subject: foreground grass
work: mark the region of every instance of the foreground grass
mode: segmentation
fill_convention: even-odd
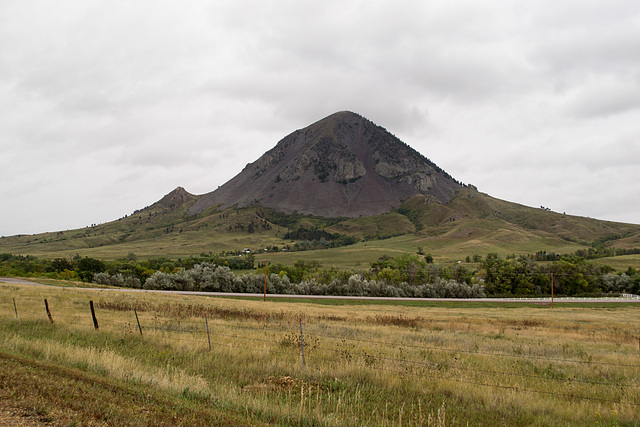
[[[249,420],[243,416],[231,414],[218,408],[212,408],[200,400],[168,394],[146,385],[122,381],[76,368],[35,361],[31,358],[18,356],[0,352],[0,382],[2,386],[0,393],[0,399],[10,399],[12,407],[28,408],[30,417],[42,423],[58,425],[149,425],[184,426],[196,424],[223,425],[249,425]]]
[[[0,366],[4,396],[12,396],[18,406],[35,407],[41,416],[64,424],[70,419],[121,425],[179,424],[390,425],[638,425],[640,370],[638,343],[640,314],[635,306],[561,307],[447,306],[416,307],[387,304],[324,305],[301,302],[260,301],[152,294],[118,294],[112,291],[82,290],[0,285]],[[87,301],[94,300],[100,329],[94,329]],[[300,319],[304,328],[305,365],[301,364]],[[42,299],[47,298],[55,323],[48,323]],[[42,386],[25,387],[29,380]],[[138,329],[135,313],[140,321],[142,336]],[[125,409],[124,400],[136,409]],[[209,325],[211,350],[206,330]]]

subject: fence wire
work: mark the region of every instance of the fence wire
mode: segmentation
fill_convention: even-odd
[[[561,378],[477,368],[457,364],[375,355],[375,363],[368,363],[366,359],[372,357],[362,350],[350,355],[347,364],[372,372],[388,372],[400,375],[408,375],[426,380],[454,382],[526,393],[533,393],[555,396],[570,400],[575,399],[606,403],[640,406],[638,402],[607,399],[579,394],[527,388],[519,385],[494,383],[472,379],[454,378],[444,374],[452,370],[472,373],[486,377],[501,376],[540,381],[553,381],[569,386],[574,384],[604,387],[622,387],[640,389],[640,384],[630,383],[607,382],[576,378]],[[208,323],[210,339],[207,334],[207,326],[203,317],[201,322],[163,317],[156,313],[149,317],[147,312],[138,318],[144,335],[150,331],[168,334],[171,340],[198,344],[207,349],[209,341],[214,348],[220,347],[237,348],[230,340],[246,343],[245,349],[287,357],[298,357],[293,342],[299,337],[303,341],[297,325],[286,327],[284,320],[275,325],[271,321],[259,328],[246,325],[237,325],[227,322],[223,325],[225,330],[230,329],[232,334],[215,329],[221,325],[212,322]],[[580,360],[504,353],[476,351],[423,345],[404,341],[396,342],[330,335],[315,332],[310,328],[305,333],[305,342],[320,338],[337,341],[336,346],[316,345],[311,348],[312,352],[306,355],[307,365],[311,368],[321,369],[320,363],[341,365],[345,363],[344,356],[347,349],[337,347],[341,345],[347,347],[359,344],[373,345],[388,349],[402,348],[479,356],[534,360],[555,363],[567,363],[640,369],[640,365],[588,360]],[[23,310],[19,307],[24,301],[0,301],[0,312],[3,317],[14,317],[17,311],[17,319],[49,321],[44,306],[44,301],[28,300],[30,305],[42,303],[42,311]],[[55,325],[94,327],[87,303],[86,314],[62,312],[58,313],[55,306],[48,303]],[[131,321],[119,320],[100,320],[101,311],[107,312],[114,310],[98,309],[96,315],[102,328],[109,326],[136,331],[135,319],[131,311]],[[244,335],[251,332],[268,333],[268,337],[260,338]],[[282,342],[289,342],[289,348],[283,347]],[[192,334],[188,338],[179,334]],[[264,346],[255,346],[257,342]],[[384,367],[378,362],[384,362]],[[402,366],[406,369],[396,369]]]

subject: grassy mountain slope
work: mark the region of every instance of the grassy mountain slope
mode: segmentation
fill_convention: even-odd
[[[485,255],[490,252],[504,254],[528,254],[542,250],[564,253],[587,247],[596,239],[604,240],[608,246],[627,248],[640,246],[640,225],[618,223],[562,214],[496,199],[468,187],[457,191],[455,198],[444,206],[429,196],[415,196],[405,201],[399,210],[382,215],[332,219],[295,214],[284,214],[256,205],[240,208],[232,207],[218,212],[215,205],[195,216],[187,213],[197,198],[179,187],[156,203],[119,220],[81,229],[25,236],[3,237],[0,241],[0,253],[31,255],[48,258],[67,257],[77,254],[105,259],[115,259],[134,253],[140,257],[186,257],[203,253],[241,250],[245,248],[258,249],[275,246],[281,249],[296,242],[284,239],[286,232],[303,227],[356,237],[360,243],[337,248],[299,252],[268,253],[271,262],[293,263],[297,259],[320,260],[327,266],[362,267],[384,255],[397,255],[404,252],[416,253],[420,249],[431,254],[440,262],[453,262],[474,254]]]
[[[131,252],[143,257],[171,256],[169,257],[187,256],[204,252],[227,250],[233,250],[239,247],[249,247],[276,240],[275,234],[282,230],[278,226],[266,231],[262,225],[264,221],[258,217],[255,209],[247,209],[239,210],[229,209],[223,212],[209,212],[194,216],[187,214],[187,210],[198,198],[178,188],[156,203],[118,220],[81,229],[31,235],[4,237],[0,240],[0,252],[6,253],[34,255],[44,257],[67,257],[77,254],[108,259],[122,257]],[[251,235],[247,230],[251,223],[257,231]]]

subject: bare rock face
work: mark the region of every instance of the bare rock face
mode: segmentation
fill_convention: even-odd
[[[399,207],[402,200],[417,194],[432,195],[438,202],[446,204],[462,185],[433,163],[381,127],[352,112],[339,112],[287,136],[255,162],[247,165],[241,173],[216,190],[202,196],[189,210],[189,214],[197,214],[212,206],[226,208],[234,205],[243,206],[256,203],[285,212],[297,211],[301,213],[330,217],[352,217],[374,215],[388,212]]]

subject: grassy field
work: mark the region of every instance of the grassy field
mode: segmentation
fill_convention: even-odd
[[[370,303],[253,300],[51,287],[36,287],[0,284],[0,400],[3,405],[54,425],[86,424],[105,425],[601,425],[640,425],[640,313],[636,305],[541,305]],[[88,301],[94,301],[99,329],[94,328]],[[54,323],[48,321],[43,299],[47,299]]]
[[[602,258],[594,260],[595,263],[604,265],[608,265],[612,267],[617,271],[624,272],[629,266],[640,270],[640,255],[626,255],[624,256],[610,257]]]

